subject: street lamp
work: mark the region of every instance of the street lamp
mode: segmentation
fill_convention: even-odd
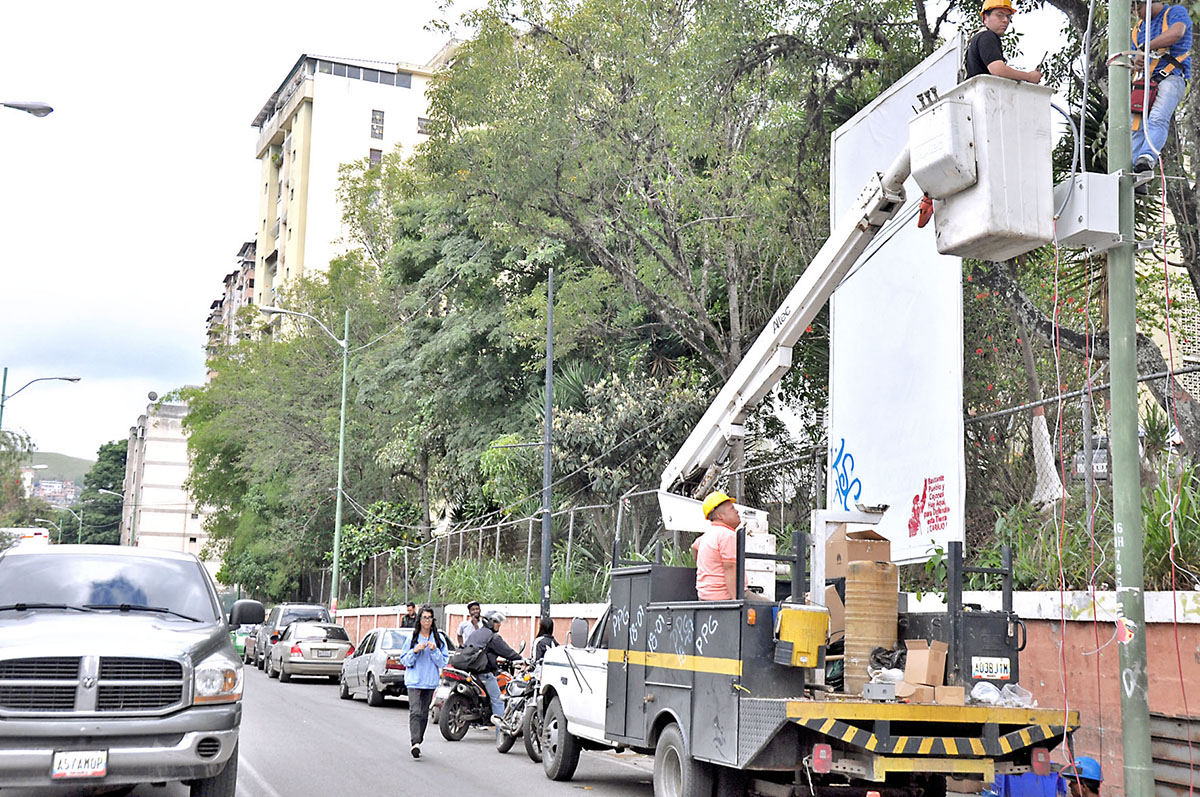
[[[66,506],[60,505],[51,505],[51,508],[58,510],[65,511],[69,513],[76,518],[78,522],[77,543],[81,543],[82,529],[82,517]],[[60,536],[61,534],[61,527],[60,529]]]
[[[5,107],[23,111],[40,118],[44,117],[50,114],[54,110],[51,106],[45,103],[37,101],[30,102],[0,102]]]
[[[14,397],[26,388],[36,382],[43,381],[66,381],[75,383],[80,381],[80,377],[42,377],[31,380],[11,394],[5,394],[6,389],[8,368],[6,366],[3,370],[3,376],[0,382],[0,428],[2,428],[2,423],[4,407],[7,400]]]
[[[333,340],[341,347],[343,356],[337,475],[337,487],[333,549],[333,565],[331,595],[331,610],[336,616],[340,574],[340,542],[342,519],[344,468],[344,451],[348,370],[350,313],[348,307],[345,313],[344,324],[344,336],[340,339],[316,317],[310,314],[274,307],[260,306],[259,311],[267,315],[279,314],[295,316],[308,319],[314,322]]]
[[[130,537],[130,546],[136,546],[136,540],[137,504],[135,492],[134,499],[131,504]],[[106,494],[116,496],[122,499],[122,519],[123,517],[123,509],[125,501],[125,494],[102,488],[97,488],[98,493]]]

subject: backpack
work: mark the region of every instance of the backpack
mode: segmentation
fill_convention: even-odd
[[[488,660],[486,650],[475,646],[465,646],[452,654],[448,662],[450,666],[474,674],[480,674],[486,671],[488,666]]]

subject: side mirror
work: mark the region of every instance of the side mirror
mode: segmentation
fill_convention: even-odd
[[[265,610],[263,604],[254,600],[244,599],[235,602],[230,610],[229,624],[233,629],[244,624],[261,624],[265,618]]]
[[[568,635],[568,646],[580,648],[586,647],[588,635],[588,624],[586,619],[582,618],[576,618],[572,620]]]
[[[521,654],[523,654],[525,650],[527,645],[527,641],[523,640],[520,645],[518,652]]]
[[[278,642],[280,638],[280,634],[274,633],[270,635],[270,640],[273,644]]]

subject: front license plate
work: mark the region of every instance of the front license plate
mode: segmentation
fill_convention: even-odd
[[[439,702],[444,701],[449,695],[451,690],[449,686],[439,686],[435,691],[434,699]]]
[[[330,650],[317,650],[316,653],[317,657],[322,658],[332,658],[334,651]]]
[[[107,773],[107,749],[98,751],[67,751],[55,752],[53,760],[51,774],[51,779],[90,778],[104,777]]]

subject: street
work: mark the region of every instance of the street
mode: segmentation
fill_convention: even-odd
[[[531,796],[568,794],[583,789],[594,795],[651,795],[651,758],[630,754],[584,753],[573,781],[555,784],[544,776],[541,765],[528,760],[520,740],[506,756],[496,753],[492,734],[473,730],[459,743],[445,742],[436,726],[429,725],[419,761],[409,755],[408,711],[405,701],[390,697],[382,708],[370,708],[363,700],[341,701],[336,687],[325,679],[296,678],[284,685],[251,667],[247,667],[237,794],[246,797],[281,797],[288,795],[344,794],[356,788],[378,789],[381,794],[395,793],[402,785],[405,792],[474,795],[515,792]],[[82,789],[4,789],[5,797],[84,795],[92,792]],[[186,797],[188,790],[176,782],[160,789],[146,784],[132,793],[140,797]]]

